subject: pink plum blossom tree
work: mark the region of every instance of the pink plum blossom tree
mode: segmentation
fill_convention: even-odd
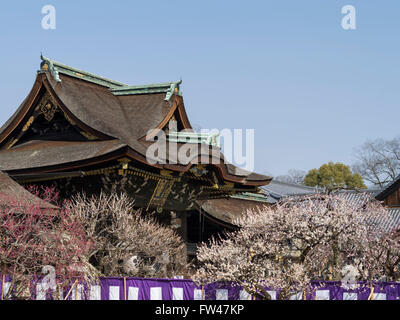
[[[89,283],[98,281],[98,273],[89,263],[86,258],[88,251],[92,250],[94,244],[87,237],[81,221],[70,214],[69,209],[62,205],[58,206],[50,206],[42,207],[43,203],[58,203],[58,195],[52,188],[30,188],[36,196],[41,196],[45,201],[28,202],[24,197],[11,194],[0,194],[0,270],[3,277],[8,275],[11,279],[10,289],[2,293],[2,299],[31,299],[40,280],[44,276],[43,272],[54,270],[54,282],[55,288],[49,288],[55,298],[61,290],[76,280]]]

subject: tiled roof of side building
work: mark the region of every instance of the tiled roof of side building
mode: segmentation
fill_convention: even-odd
[[[298,197],[300,198],[309,196],[317,193],[324,192],[323,188],[305,186],[303,185],[284,182],[273,180],[268,185],[260,187],[264,193],[269,199],[271,203],[275,203],[279,201],[284,199]],[[335,192],[345,197],[349,200],[360,202],[360,203],[375,196],[382,191],[381,190],[375,189],[364,189],[360,190],[339,190]]]
[[[300,185],[291,183],[283,182],[276,180],[272,180],[268,185],[260,187],[263,191],[268,197],[271,203],[275,203],[279,201],[282,197],[290,196],[312,194],[322,191],[318,189],[318,188]]]
[[[374,199],[377,191],[375,190],[362,189],[360,190],[337,190],[332,193],[342,198],[359,207],[363,206],[366,203]],[[292,195],[288,195],[281,198],[280,201],[291,200],[296,199],[300,200],[308,198],[314,199],[313,198],[315,194],[316,197],[318,192],[313,193]]]
[[[322,190],[315,188],[273,180],[272,180],[269,185],[261,187],[268,199],[269,203],[275,203],[290,198],[297,198],[301,199],[317,193]],[[400,180],[400,176],[385,189],[345,190],[338,190],[337,194],[358,205],[361,206],[365,203],[375,198],[395,183]],[[400,207],[387,208],[388,215],[382,215],[377,220],[375,216],[373,223],[380,228],[387,232],[400,231]]]
[[[381,190],[369,189],[363,189],[359,190],[340,190],[336,193],[341,197],[342,197],[347,200],[354,203],[356,205],[362,206],[363,205],[367,202],[372,200],[376,197],[374,196]]]
[[[388,208],[387,211],[388,215],[382,215],[377,218],[374,215],[374,217],[371,221],[371,222],[382,230],[386,232],[396,232],[400,231],[400,207],[396,208]]]
[[[400,208],[389,208],[388,210],[390,217],[390,219],[385,229],[390,230],[396,230],[400,229]]]

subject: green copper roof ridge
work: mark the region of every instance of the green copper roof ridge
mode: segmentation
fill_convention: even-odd
[[[113,80],[103,77],[97,75],[86,71],[69,66],[53,60],[42,55],[41,56],[41,60],[44,62],[48,62],[56,70],[50,70],[50,71],[57,82],[58,71],[59,72],[76,77],[76,78],[96,83],[104,85],[104,83],[111,84],[107,87],[114,87],[114,86],[118,87],[127,86],[126,84]],[[76,74],[80,74],[94,79],[90,79],[81,77]],[[66,70],[70,72],[64,72],[64,70],[60,70],[59,68]],[[56,76],[53,75],[56,74]]]
[[[264,202],[268,202],[268,200],[264,195],[255,193],[245,192],[246,193],[242,193],[229,196],[232,198],[242,199],[244,200],[255,201]]]
[[[115,95],[145,94],[154,93],[161,93],[165,92],[166,96],[164,100],[169,101],[173,94],[183,95],[179,90],[179,86],[182,82],[182,80],[170,82],[152,84],[142,85],[128,85],[120,82],[105,78],[89,72],[66,65],[41,55],[41,70],[38,71],[39,73],[49,71],[55,80],[55,81],[60,82],[59,73],[65,74],[76,78],[108,87],[111,92]],[[46,62],[48,65],[48,69],[44,69],[43,66]]]
[[[140,85],[136,85],[120,87],[114,87],[109,90],[115,95],[130,95],[139,94],[160,93],[166,93],[166,96],[164,100],[169,101],[172,95],[175,94],[181,95],[182,94],[179,90],[179,86],[182,82],[182,80],[170,82],[154,84]]]
[[[180,81],[176,81],[161,83],[150,84],[138,85],[126,85],[123,87],[118,87],[110,88],[111,91],[115,91],[132,90],[138,89],[157,88],[164,88],[167,90],[169,90],[171,86],[171,85],[175,84],[179,84],[178,85],[182,83],[182,80],[178,80]]]

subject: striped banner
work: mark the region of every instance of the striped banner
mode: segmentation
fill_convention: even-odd
[[[48,300],[57,298],[63,300],[250,300],[254,298],[240,287],[226,284],[211,284],[204,287],[196,286],[192,280],[170,279],[128,278],[101,278],[99,285],[88,285],[80,283],[75,283],[69,288],[56,294],[52,294],[51,290],[47,290],[44,284],[38,283],[35,288],[31,289],[32,299],[41,300]],[[312,284],[315,288],[311,294],[306,297],[306,300],[400,300],[400,283],[391,282],[375,284],[373,288],[365,283],[359,283],[359,288],[352,290],[348,290],[342,287],[340,282],[313,282]],[[4,299],[10,289],[10,278],[2,275],[1,295],[1,299]],[[293,293],[289,300],[304,300],[303,293]],[[273,300],[277,300],[277,292],[272,290],[267,290]]]

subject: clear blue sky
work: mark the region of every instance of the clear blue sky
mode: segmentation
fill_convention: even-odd
[[[4,123],[19,105],[31,88],[40,62],[40,53],[60,62],[130,84],[145,84],[183,79],[182,91],[190,120],[194,126],[206,128],[254,128],[256,136],[256,171],[276,175],[285,173],[292,168],[308,170],[329,161],[339,161],[350,165],[354,160],[353,149],[368,139],[381,138],[392,138],[399,135],[400,15],[400,2],[396,0],[332,0],[194,1],[190,0],[152,1],[58,1],[54,0],[38,1],[3,1],[0,7],[0,66],[2,75],[0,81],[1,106],[0,122]],[[357,29],[346,31],[341,28],[341,8],[349,3],[357,9]],[[41,29],[41,9],[46,3],[56,7],[56,30]]]

